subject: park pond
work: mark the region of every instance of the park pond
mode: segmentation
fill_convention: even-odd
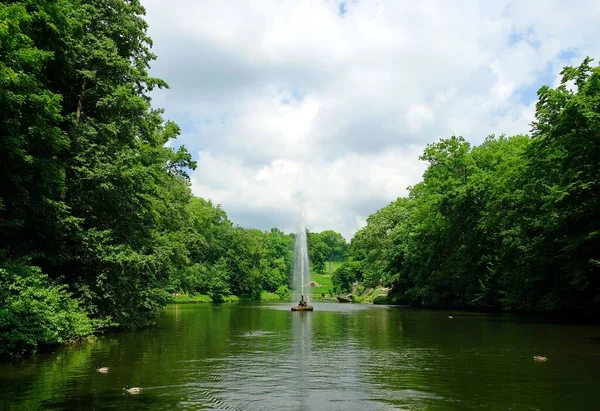
[[[568,325],[537,317],[452,311],[414,310],[397,307],[325,303],[314,303],[315,312],[290,312],[290,304],[171,305],[166,308],[155,327],[142,331],[101,334],[96,341],[58,349],[19,362],[0,365],[0,410],[69,410],[92,409],[136,410],[207,409],[238,410],[459,410],[480,409],[493,410],[600,409],[600,327],[593,325]],[[143,388],[140,395],[126,395],[121,389],[126,385]],[[110,367],[108,374],[96,373],[97,365]],[[547,356],[547,362],[534,362],[533,355]]]

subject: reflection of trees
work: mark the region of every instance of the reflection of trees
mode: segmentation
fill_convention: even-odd
[[[59,399],[67,391],[73,390],[74,386],[87,386],[87,390],[91,396],[98,392],[94,383],[97,377],[95,370],[95,365],[92,360],[94,352],[108,350],[117,345],[115,340],[101,339],[91,342],[83,342],[70,346],[66,346],[53,353],[42,354],[18,364],[7,364],[0,367],[0,373],[3,377],[0,392],[17,393],[18,399],[10,398],[8,409],[21,410],[34,410],[46,408],[47,404]],[[73,376],[78,376],[76,384]],[[80,375],[88,373],[87,378]]]
[[[480,406],[490,409],[558,408],[557,401],[573,403],[573,409],[584,409],[598,400],[584,396],[594,392],[599,373],[594,365],[597,345],[585,342],[590,335],[597,335],[593,328],[540,323],[509,316],[452,312],[454,319],[448,319],[448,312],[408,310],[396,308],[334,305],[339,311],[318,310],[312,313],[296,313],[252,305],[185,305],[168,307],[157,326],[149,330],[100,336],[96,342],[63,348],[52,354],[42,355],[19,364],[0,366],[0,402],[10,400],[10,406],[0,405],[0,409],[18,410],[41,409],[171,409],[183,404],[213,408],[248,408],[248,392],[265,392],[263,403],[273,409],[326,408],[327,404],[362,406],[367,410],[388,406],[413,409],[472,409]],[[120,389],[126,384],[144,387],[148,391],[139,397],[124,398]],[[549,355],[546,365],[533,365],[533,353]],[[111,366],[110,374],[100,375],[94,371],[96,365]]]

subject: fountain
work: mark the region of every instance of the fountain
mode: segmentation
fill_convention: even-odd
[[[292,311],[313,311],[313,307],[308,304],[308,296],[304,289],[310,280],[310,272],[307,242],[306,229],[303,209],[301,215],[300,228],[296,237],[294,262],[293,283],[293,295],[295,300],[299,299],[299,304],[291,308]]]

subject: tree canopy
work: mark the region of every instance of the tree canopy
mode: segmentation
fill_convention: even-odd
[[[220,207],[191,194],[188,172],[197,166],[184,147],[171,147],[180,130],[175,123],[163,120],[162,111],[151,106],[149,91],[168,84],[147,74],[153,55],[140,0],[11,0],[0,3],[0,187],[0,354],[27,352],[41,344],[60,342],[109,327],[140,327],[151,323],[173,292],[198,292],[210,294],[215,301],[232,292],[256,297],[262,290],[273,291],[288,283],[292,264],[292,238],[279,231],[264,232],[234,227]]]
[[[398,199],[369,217],[368,224],[352,238],[348,260],[333,277],[338,289],[349,290],[353,281],[361,281],[370,286],[380,284],[392,287],[393,298],[397,301],[416,305],[472,307],[544,312],[566,311],[597,314],[600,306],[600,202],[600,68],[591,66],[591,60],[587,59],[578,67],[565,67],[560,85],[554,89],[544,85],[539,91],[536,115],[531,136],[498,137],[491,135],[479,146],[473,147],[461,136],[453,136],[428,145],[420,159],[429,164],[421,182],[409,188],[409,197]]]
[[[307,238],[309,257],[311,263],[315,271],[322,274],[325,271],[327,262],[338,261],[343,261],[347,256],[348,244],[341,234],[331,230],[327,230],[319,233],[308,232]]]
[[[286,295],[292,270],[294,236],[275,229],[264,231],[234,226],[220,206],[192,195],[188,173],[197,166],[187,149],[176,144],[179,127],[151,105],[150,91],[169,85],[147,73],[154,56],[140,0],[10,0],[0,3],[0,341],[0,355],[25,353],[41,345],[65,341],[110,327],[137,328],[151,323],[173,293],[203,293],[218,301],[231,294],[259,298],[263,291]],[[327,262],[347,260],[333,277],[338,289],[349,290],[353,282],[391,286],[394,300],[419,305],[444,305],[534,311],[598,312],[600,305],[600,170],[600,70],[587,59],[578,67],[565,67],[559,87],[541,87],[531,136],[490,136],[476,148],[458,135],[428,145],[420,159],[429,164],[422,181],[411,188],[408,198],[400,198],[370,216],[348,246],[342,235],[331,230],[308,234],[309,256],[315,270],[323,273]]]

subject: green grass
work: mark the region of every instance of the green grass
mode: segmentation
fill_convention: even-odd
[[[195,295],[184,294],[182,295],[177,295],[172,297],[172,303],[179,304],[188,304],[209,303],[213,303],[211,296],[199,294]],[[233,303],[243,301],[250,301],[247,297],[243,296],[241,297],[234,295],[228,295],[230,296],[225,296],[223,302],[226,303]],[[261,292],[261,301],[271,301],[280,300],[279,296],[275,294],[271,294],[265,291]]]
[[[212,303],[213,301],[211,297],[207,295],[199,295],[201,294],[195,295],[184,294],[180,295],[173,296],[173,302],[177,304],[183,304],[204,303]]]
[[[310,287],[310,294],[316,294],[329,293],[332,288],[333,289],[331,276],[326,274],[322,274],[313,273],[311,276],[311,280],[321,285],[320,286]]]
[[[334,261],[330,262],[326,262],[325,269],[325,273],[329,274],[333,274],[344,262],[345,261]]]
[[[261,300],[264,301],[276,301],[280,300],[280,299],[279,295],[275,294],[270,294],[270,293],[266,291],[262,291],[261,296]]]
[[[322,274],[312,273],[311,276],[311,281],[313,281],[324,286],[332,286],[332,279],[331,275],[326,274]]]
[[[320,299],[317,297],[321,297],[321,294],[329,294],[333,288],[332,279],[331,274],[340,267],[344,262],[335,261],[333,262],[326,262],[326,269],[324,274],[320,274],[313,271],[311,273],[311,280],[321,285],[320,286],[312,287],[310,288],[310,292],[313,298]]]

